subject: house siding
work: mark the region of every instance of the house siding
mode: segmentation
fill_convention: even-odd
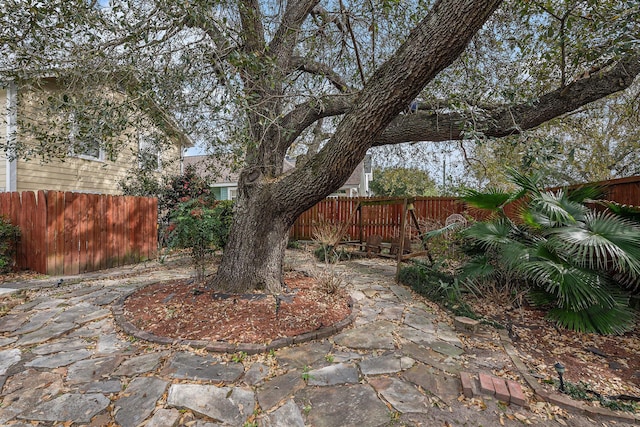
[[[122,194],[118,183],[125,178],[130,170],[138,167],[136,156],[120,154],[114,161],[99,161],[70,157],[66,158],[64,162],[56,159],[46,163],[20,160],[17,165],[18,183],[18,191],[56,190],[61,191],[70,191],[105,194]],[[173,147],[162,154],[165,159],[161,173],[173,175],[179,174],[180,170],[179,161],[169,162],[169,158],[178,159],[180,153],[178,147]]]
[[[91,160],[68,155],[63,161],[57,158],[44,161],[37,159],[25,160],[21,159],[17,161],[16,169],[17,173],[17,191],[30,191],[47,190],[68,191],[117,195],[122,193],[119,184],[130,172],[138,168],[138,138],[122,138],[123,146],[118,148],[115,158],[104,160]],[[38,101],[40,96],[46,96],[51,91],[56,90],[54,85],[47,85],[41,93],[20,94],[20,103],[18,107],[18,116],[22,113],[24,117],[41,117],[47,113],[38,111]],[[161,170],[156,173],[175,175],[180,173],[180,161],[181,147],[175,144],[164,150],[161,156]],[[25,132],[21,132],[19,124],[18,135],[26,145],[36,143]],[[128,129],[125,133],[136,134],[136,129]],[[34,123],[35,127],[40,124]]]

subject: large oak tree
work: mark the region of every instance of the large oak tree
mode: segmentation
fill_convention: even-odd
[[[162,1],[113,1],[107,6],[82,0],[39,3],[22,0],[9,0],[0,27],[4,77],[28,82],[45,72],[58,74],[61,80],[77,88],[96,87],[97,82],[116,81],[139,106],[162,104],[195,137],[212,144],[212,152],[239,161],[241,168],[233,227],[220,267],[212,285],[236,293],[254,289],[281,291],[283,260],[289,229],[299,215],[342,185],[370,148],[409,142],[461,140],[467,138],[500,138],[522,132],[630,86],[640,71],[638,44],[638,5],[623,7],[614,1],[575,0],[518,1],[502,4],[501,0],[372,1],[264,0],[166,2]],[[295,169],[283,173],[283,159],[291,153],[302,153]]]

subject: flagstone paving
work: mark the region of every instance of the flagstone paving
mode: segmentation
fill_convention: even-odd
[[[455,332],[450,318],[416,297],[408,288],[394,284],[395,264],[363,259],[332,266],[336,274],[342,274],[349,287],[357,317],[353,326],[328,339],[282,348],[260,359],[242,356],[233,361],[220,355],[183,346],[154,344],[120,333],[109,306],[134,289],[158,281],[188,277],[192,274],[187,268],[145,270],[138,275],[119,278],[115,272],[75,277],[70,285],[55,286],[56,281],[36,281],[0,286],[0,293],[26,288],[39,289],[33,301],[15,307],[0,320],[0,425],[76,426],[143,425],[149,427],[187,425],[197,427],[230,426],[292,427],[313,426],[321,427],[409,425],[434,425],[465,426],[522,425],[522,419],[534,424],[558,426],[559,422],[516,405],[505,406],[489,397],[471,400],[463,398],[459,372],[517,371],[490,333],[476,339],[490,341],[490,345],[470,348],[466,337]],[[571,426],[597,426],[600,422],[577,414],[560,422]],[[321,269],[300,250],[286,256],[298,258],[290,264]],[[617,426],[632,425],[617,421]]]

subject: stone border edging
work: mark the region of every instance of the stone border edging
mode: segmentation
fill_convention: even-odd
[[[580,412],[593,417],[605,417],[618,421],[634,423],[640,425],[640,416],[616,412],[606,408],[600,407],[593,407],[572,399],[565,395],[549,391],[542,386],[532,375],[528,373],[528,369],[519,356],[511,340],[505,331],[501,330],[499,334],[504,349],[526,382],[536,395],[544,401],[548,402],[569,410]]]
[[[139,329],[124,317],[124,304],[127,298],[137,291],[148,285],[135,289],[119,298],[112,305],[111,310],[116,324],[120,327],[122,331],[139,339],[159,344],[186,345],[198,349],[204,349],[208,351],[220,353],[232,353],[243,352],[249,354],[255,354],[264,353],[291,345],[330,337],[353,323],[356,317],[354,310],[354,302],[349,295],[348,302],[350,309],[350,314],[344,319],[333,324],[316,330],[291,337],[284,337],[273,340],[268,344],[242,343],[231,343],[220,341],[196,340],[177,339],[159,336]]]

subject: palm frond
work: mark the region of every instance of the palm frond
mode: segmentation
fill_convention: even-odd
[[[422,238],[426,240],[437,237],[455,231],[459,230],[467,226],[460,222],[455,222],[438,229],[432,230],[423,234]]]
[[[575,311],[584,309],[596,304],[606,307],[613,307],[615,302],[605,281],[602,277],[592,271],[581,269],[564,264],[547,260],[540,260],[521,265],[520,271],[530,280],[538,286],[556,297],[555,303],[558,307]]]
[[[612,308],[595,305],[583,310],[575,311],[557,308],[550,310],[547,315],[548,318],[556,322],[559,326],[578,331],[588,333],[613,334],[622,334],[632,329],[634,324],[635,316],[632,310],[623,304],[617,304]]]
[[[620,204],[616,202],[610,201],[598,201],[598,205],[599,204],[608,208],[612,212],[618,216],[635,222],[640,224],[640,207],[636,206],[626,205]]]
[[[505,267],[518,270],[521,265],[529,262],[536,257],[536,247],[513,239],[509,244],[502,245],[498,253],[499,259],[500,261]]]
[[[533,199],[529,205],[529,213],[531,223],[535,224],[539,227],[552,228],[564,225],[573,224],[583,219],[588,210],[584,205],[567,199],[563,192],[559,191],[557,192],[541,192],[538,196]]]
[[[605,187],[594,185],[586,185],[573,189],[569,189],[563,190],[569,200],[580,203],[601,199],[605,193]]]
[[[627,273],[634,279],[640,277],[640,230],[632,223],[606,212],[588,213],[583,226],[571,226],[558,228],[550,232],[549,241],[556,249],[567,253],[569,259],[573,259],[575,264],[583,267],[601,271],[607,271],[612,270]]]
[[[512,193],[504,192],[498,189],[493,188],[487,190],[484,192],[472,189],[467,189],[463,190],[461,197],[467,204],[475,208],[485,210],[494,211],[498,211],[512,198]]]
[[[467,263],[459,270],[458,275],[459,279],[464,282],[472,282],[478,279],[489,279],[493,277],[496,271],[494,266],[489,261],[488,257],[484,256],[480,256],[471,260]]]
[[[480,244],[483,248],[491,248],[515,242],[510,237],[513,228],[509,220],[503,219],[498,219],[498,220],[487,222],[477,222],[463,231],[463,236],[471,238]]]
[[[542,288],[536,287],[530,290],[527,296],[529,303],[533,305],[538,307],[553,306],[557,300],[556,296],[552,293],[548,292]]]
[[[540,193],[540,182],[543,176],[541,172],[537,172],[532,175],[527,175],[523,174],[515,169],[511,168],[507,168],[506,173],[508,177],[510,182],[514,183],[526,192],[532,193],[536,195]]]

